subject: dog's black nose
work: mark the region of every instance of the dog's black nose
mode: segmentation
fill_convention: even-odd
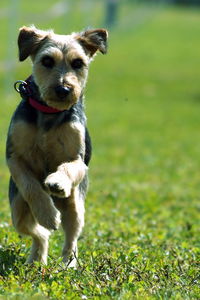
[[[57,86],[55,89],[55,91],[56,95],[60,98],[64,98],[71,92],[72,88],[68,87],[61,86]]]

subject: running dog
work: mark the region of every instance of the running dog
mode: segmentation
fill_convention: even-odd
[[[88,166],[91,155],[91,141],[86,125],[86,119],[84,111],[83,94],[87,79],[89,65],[97,51],[106,54],[108,32],[104,29],[87,30],[80,33],[73,33],[69,35],[57,35],[52,30],[48,31],[39,30],[33,26],[21,28],[18,36],[19,60],[23,61],[30,56],[32,63],[32,74],[27,80],[18,82],[17,91],[22,95],[22,100],[18,106],[12,118],[8,134],[6,152],[7,163],[10,171],[9,196],[13,223],[16,229],[20,234],[30,235],[32,239],[31,253],[26,263],[37,261],[46,264],[48,252],[48,239],[52,230],[56,230],[61,222],[65,235],[65,241],[62,253],[63,261],[70,267],[75,267],[77,262],[77,240],[84,225],[84,202],[88,183]]]

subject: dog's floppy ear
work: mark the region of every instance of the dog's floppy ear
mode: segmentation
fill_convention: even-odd
[[[84,32],[80,33],[77,37],[77,39],[82,46],[85,50],[88,55],[89,53],[89,56],[93,56],[96,52],[98,49],[101,53],[105,54],[107,51],[107,45],[108,33],[106,29],[96,29],[92,30],[87,30]]]
[[[20,61],[24,61],[27,57],[37,51],[37,50],[41,44],[41,42],[45,40],[48,34],[47,32],[36,29],[34,26],[30,27],[29,27],[23,26],[25,27],[20,28],[20,32],[18,38],[19,55],[19,59]]]

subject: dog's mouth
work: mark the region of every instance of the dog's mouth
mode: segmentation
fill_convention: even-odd
[[[58,86],[51,88],[51,90],[46,93],[45,92],[42,96],[43,101],[49,106],[57,109],[64,110],[69,110],[73,104],[75,104],[78,100],[80,96],[79,92],[72,88],[72,86]]]

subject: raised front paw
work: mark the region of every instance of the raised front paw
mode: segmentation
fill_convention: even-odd
[[[49,193],[58,197],[65,198],[65,197],[69,197],[71,193],[72,183],[70,179],[61,172],[56,172],[51,174],[46,178],[46,179],[44,183]]]

